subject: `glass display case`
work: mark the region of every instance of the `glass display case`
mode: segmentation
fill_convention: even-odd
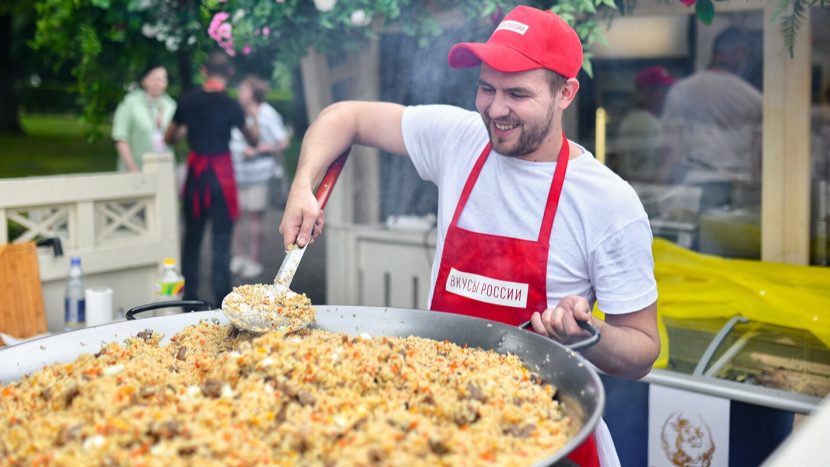
[[[670,348],[667,367],[653,371],[641,380],[633,381],[602,375],[608,399],[604,415],[623,465],[668,465],[659,447],[670,424],[659,423],[667,413],[697,424],[712,445],[716,446],[725,462],[716,465],[760,465],[790,435],[799,416],[814,413],[830,390],[830,349],[808,331],[733,318],[726,319],[664,319]],[[671,394],[671,404],[665,405],[666,394]],[[720,426],[720,435],[714,435],[712,430]],[[713,409],[721,416],[712,418]]]
[[[821,398],[830,393],[830,349],[808,331],[751,321],[736,317],[729,319],[683,320],[665,318],[670,345],[669,362],[666,370],[686,375],[708,377],[782,391],[808,397]]]

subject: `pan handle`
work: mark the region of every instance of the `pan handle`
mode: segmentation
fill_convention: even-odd
[[[199,300],[173,300],[169,301],[164,301],[147,304],[134,307],[126,312],[126,320],[136,320],[135,315],[144,312],[164,308],[181,307],[185,308],[185,312],[200,311],[205,311],[213,309],[212,305],[206,302]]]
[[[601,335],[598,329],[586,321],[581,321],[577,320],[576,323],[582,329],[590,333],[592,335],[585,340],[572,344],[560,344],[570,350],[577,351],[593,346],[601,339]],[[520,325],[520,329],[527,330],[534,332],[530,321],[526,321]]]

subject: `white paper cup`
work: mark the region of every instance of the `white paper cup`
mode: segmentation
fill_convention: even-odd
[[[85,289],[86,326],[94,326],[108,323],[113,321],[113,289],[106,287],[93,287]]]

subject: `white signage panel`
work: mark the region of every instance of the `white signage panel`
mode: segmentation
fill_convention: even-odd
[[[727,467],[729,458],[729,442],[730,400],[652,384],[649,387],[649,418],[648,463],[650,467],[670,467],[674,466],[695,467]]]

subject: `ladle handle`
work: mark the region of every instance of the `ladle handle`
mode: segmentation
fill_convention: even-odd
[[[328,167],[316,191],[315,195],[320,205],[320,209],[324,209],[325,205],[326,205],[334,186],[342,171],[351,149],[347,149]]]
[[[142,313],[148,311],[165,308],[182,307],[185,312],[189,312],[196,311],[197,308],[201,308],[197,311],[206,311],[215,308],[210,304],[200,300],[171,300],[167,301],[163,301],[137,306],[128,310],[126,313],[126,320],[135,320],[135,314]]]
[[[584,349],[592,346],[598,342],[601,338],[601,335],[598,329],[586,321],[577,320],[576,323],[582,329],[590,333],[591,336],[582,341],[572,344],[560,344],[569,349],[575,351]],[[527,330],[534,332],[530,321],[526,321],[519,326],[520,329]]]

